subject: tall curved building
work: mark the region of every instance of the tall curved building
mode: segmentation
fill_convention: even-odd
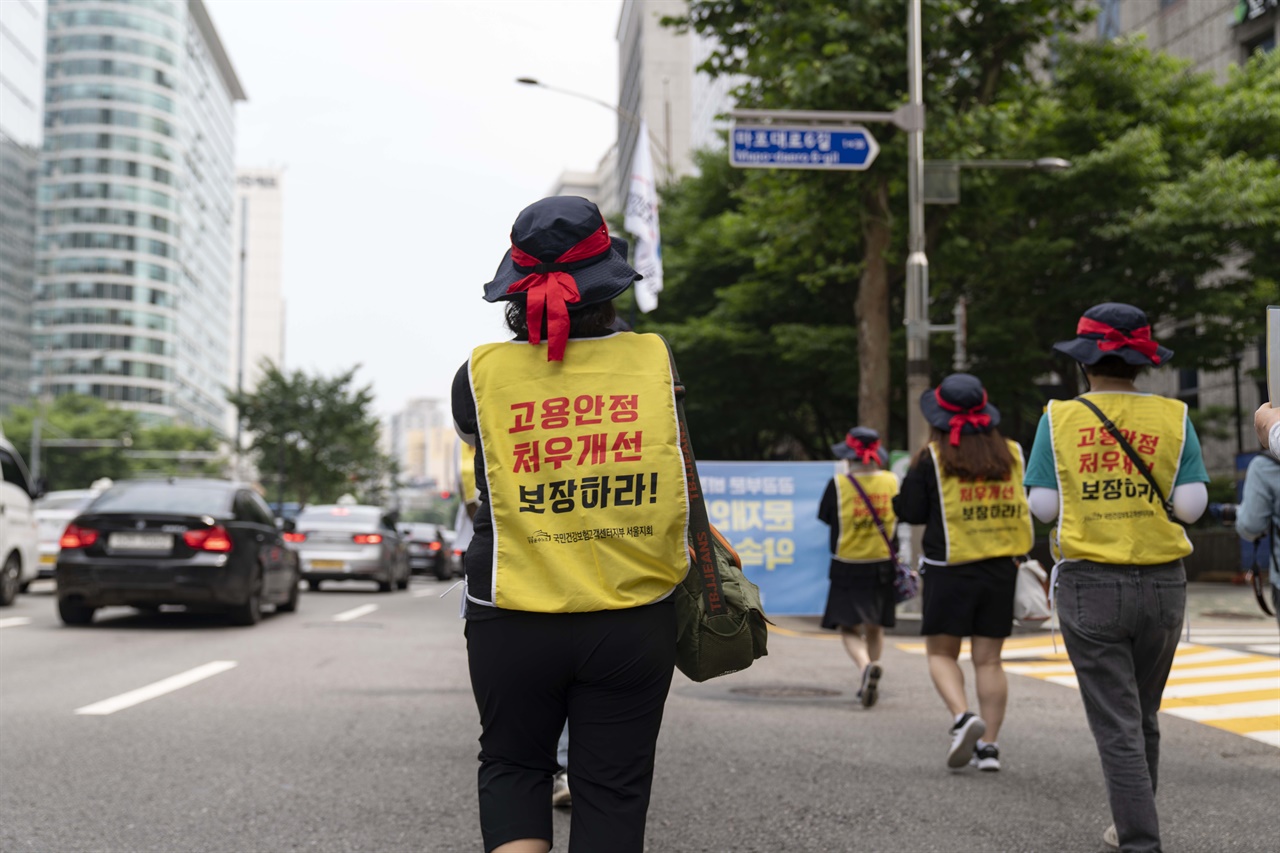
[[[232,222],[234,199],[234,103],[246,96],[201,0],[49,0],[44,140],[38,196],[39,235],[33,345],[35,382],[39,391],[87,394],[142,413],[147,420],[172,421],[223,431],[227,404],[223,393],[231,357]]]

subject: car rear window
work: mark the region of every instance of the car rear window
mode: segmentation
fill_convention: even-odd
[[[227,515],[230,511],[234,489],[189,485],[178,483],[150,483],[121,487],[115,487],[103,493],[89,508],[92,512],[147,512],[190,515]]]
[[[58,510],[67,509],[74,509],[88,504],[92,499],[94,495],[87,493],[65,495],[50,494],[39,499],[36,503],[36,509]]]
[[[320,524],[326,526],[347,526],[373,529],[379,526],[382,515],[381,511],[375,508],[337,506],[339,507],[320,507],[304,509],[295,520],[295,525]]]

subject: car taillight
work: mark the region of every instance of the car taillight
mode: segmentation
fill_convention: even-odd
[[[436,541],[431,542],[427,544],[430,551],[437,551],[441,549],[441,543]]]
[[[300,533],[286,532],[282,535],[286,542],[297,543],[305,541],[306,537],[306,533]]]
[[[70,524],[65,530],[59,540],[60,549],[74,549],[90,547],[98,540],[99,532],[95,530]]]
[[[454,555],[459,557],[464,555],[465,551],[461,549],[454,549],[453,552]]]
[[[190,547],[197,550],[216,552],[228,552],[232,550],[232,543],[226,529],[221,526],[214,526],[207,528],[199,528],[188,530],[183,533],[183,540]]]
[[[382,542],[383,538],[381,534],[375,534],[356,534],[352,537],[354,544],[378,544]]]

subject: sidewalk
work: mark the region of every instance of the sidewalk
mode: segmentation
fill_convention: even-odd
[[[1217,625],[1238,627],[1275,625],[1275,619],[1264,614],[1258,605],[1251,586],[1226,583],[1190,582],[1187,586],[1187,603],[1186,618],[1193,626],[1204,627]],[[820,615],[808,616],[769,616],[776,626],[795,633],[827,635],[833,634],[820,628]],[[920,615],[918,602],[909,602],[898,607],[897,627],[886,630],[889,635],[919,636]],[[1015,636],[1048,632],[1048,626],[1025,627],[1015,623],[1013,631]],[[1270,604],[1270,589],[1266,593]]]

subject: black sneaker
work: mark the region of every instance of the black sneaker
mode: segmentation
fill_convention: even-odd
[[[952,739],[947,758],[947,766],[953,768],[961,768],[967,765],[974,753],[977,742],[986,731],[986,724],[980,717],[966,711],[950,730]]]
[[[1000,770],[999,751],[997,745],[985,744],[976,748],[969,764],[976,767],[980,770],[991,772]]]
[[[870,663],[863,672],[861,686],[857,694],[863,707],[870,708],[876,704],[878,697],[878,683],[883,673],[882,667],[877,663]]]

